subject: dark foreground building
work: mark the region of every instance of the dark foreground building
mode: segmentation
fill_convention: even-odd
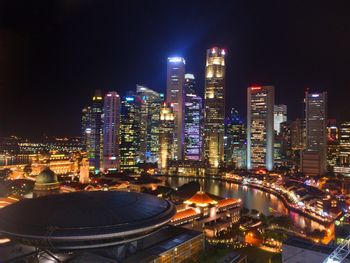
[[[0,234],[12,241],[0,246],[0,261],[25,262],[37,259],[41,262],[168,262],[169,259],[173,259],[177,262],[182,262],[190,258],[194,258],[204,247],[204,238],[202,233],[197,232],[167,225],[175,213],[175,207],[169,202],[150,195],[131,192],[99,192],[80,192],[48,196],[24,200],[4,208],[0,210]]]

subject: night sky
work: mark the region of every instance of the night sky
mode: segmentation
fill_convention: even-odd
[[[350,36],[349,1],[248,1],[165,1],[91,1],[87,0],[33,1],[28,0],[22,1],[0,1],[0,136],[15,134],[28,137],[39,137],[43,135],[80,135],[81,108],[86,105],[96,89],[116,91],[123,96],[127,90],[135,90],[137,84],[143,84],[155,90],[165,92],[166,82],[166,62],[169,55],[185,56],[187,72],[194,73],[197,79],[197,91],[202,95],[204,88],[205,50],[216,45],[227,49],[227,94],[226,103],[228,112],[231,107],[237,107],[245,116],[246,106],[246,87],[252,84],[270,84],[276,86],[276,103],[288,104],[288,119],[292,120],[302,114],[303,107],[302,103],[305,89],[329,92],[329,117],[339,121],[350,120]]]

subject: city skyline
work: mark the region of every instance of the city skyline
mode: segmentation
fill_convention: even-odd
[[[104,92],[115,91],[123,96],[137,84],[145,85],[156,91],[166,93],[166,58],[177,55],[186,58],[186,72],[192,72],[196,77],[198,95],[203,98],[205,66],[205,50],[214,46],[222,47],[227,51],[226,98],[226,113],[234,106],[245,116],[246,88],[251,85],[274,85],[276,89],[276,104],[286,104],[288,108],[288,119],[293,120],[297,117],[302,117],[304,90],[309,87],[311,92],[329,91],[329,117],[344,121],[349,119],[346,102],[350,80],[346,72],[346,66],[350,55],[346,47],[350,40],[346,33],[350,23],[344,18],[346,9],[341,4],[329,6],[319,3],[316,7],[310,3],[303,4],[303,9],[299,9],[298,3],[286,5],[288,12],[281,5],[271,9],[270,3],[217,3],[223,7],[220,15],[211,13],[210,3],[188,2],[183,15],[169,9],[165,18],[166,5],[159,2],[156,6],[155,18],[150,17],[152,9],[146,2],[143,8],[135,9],[135,3],[117,5],[109,1],[95,5],[80,2],[70,5],[66,3],[36,5],[2,14],[3,19],[0,25],[0,33],[2,42],[0,54],[4,62],[0,68],[0,86],[4,100],[0,109],[0,136],[14,135],[37,137],[44,135],[78,135],[80,128],[79,122],[81,109],[87,104],[95,89],[100,89]],[[10,4],[4,4],[3,10],[9,10]],[[120,34],[125,36],[126,40],[120,41]],[[179,22],[176,28],[172,25],[175,20]],[[204,18],[209,16],[213,18],[210,22]],[[132,23],[120,23],[120,21],[133,21]],[[11,105],[16,100],[20,106]],[[116,12],[120,14],[119,18],[114,18]],[[343,30],[338,28],[338,24],[343,25]],[[134,31],[135,35],[126,33]],[[123,13],[130,15],[129,19]],[[30,123],[31,129],[26,129]],[[55,94],[54,100],[50,95]]]

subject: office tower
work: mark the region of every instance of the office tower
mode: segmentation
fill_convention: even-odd
[[[198,161],[201,159],[202,143],[201,131],[202,119],[202,98],[195,94],[195,79],[193,74],[185,74],[185,119],[184,124],[185,128],[184,132],[185,136],[184,153],[184,160],[193,160]]]
[[[226,119],[225,124],[225,135],[226,139],[225,148],[225,162],[227,166],[233,166],[234,168],[241,169],[246,168],[246,131],[244,123],[239,113],[236,109],[232,108],[230,117]]]
[[[291,122],[291,147],[293,151],[297,151],[304,150],[305,148],[305,127],[304,122],[300,119],[297,118],[295,121]]]
[[[175,159],[182,160],[184,155],[184,111],[185,91],[184,93],[185,81],[184,77],[185,75],[185,59],[181,57],[169,57],[167,65],[167,96],[166,101],[172,105],[175,116],[175,138],[176,152]]]
[[[317,93],[310,93],[306,90],[305,97],[305,113],[306,135],[306,149],[303,154],[302,165],[302,170],[304,174],[311,175],[317,175],[324,174],[326,170],[327,139],[327,132],[326,128],[327,122],[327,92]]]
[[[82,136],[81,141],[83,150],[86,151],[91,148],[91,107],[89,106],[82,109],[82,119],[81,128]]]
[[[141,110],[141,119],[140,142],[140,162],[155,163],[158,161],[159,147],[159,134],[160,110],[162,103],[164,99],[164,94],[160,93],[141,85],[137,85],[137,95],[142,99]]]
[[[281,152],[282,156],[284,159],[290,157],[292,153],[291,140],[291,123],[286,121],[287,122],[282,122],[280,125],[280,132],[278,136],[280,137],[281,143]]]
[[[280,124],[287,121],[287,106],[282,104],[280,105],[274,105],[274,129],[277,134],[281,133],[280,132]]]
[[[224,134],[225,104],[225,50],[220,48],[215,47],[207,50],[206,61],[205,80],[204,125],[204,159],[207,163],[208,167],[207,172],[209,174],[215,174],[218,172],[218,168],[224,164]]]
[[[176,154],[175,143],[175,114],[171,105],[166,103],[163,103],[160,114],[159,140],[159,154],[158,167],[162,173],[167,173],[168,169],[169,161],[174,159]]]
[[[350,122],[345,122],[340,124],[340,134],[339,138],[340,144],[340,151],[339,155],[340,159],[340,165],[350,166]]]
[[[120,108],[121,106],[120,97],[117,92],[108,92],[104,98],[104,107],[103,130],[103,141],[104,145],[103,150],[103,166],[104,170],[109,171],[114,171],[120,169],[120,153],[119,149],[120,137]]]
[[[274,162],[273,156],[274,152],[274,126],[273,128],[274,120],[274,86],[254,86],[248,88],[247,105],[247,169],[264,168],[268,170],[273,170]]]
[[[339,157],[340,146],[339,143],[339,132],[336,121],[335,119],[329,119],[327,125],[327,166],[332,168],[336,165]]]
[[[91,113],[91,124],[90,122],[91,128],[90,135],[91,141],[88,151],[89,162],[90,170],[93,170],[97,174],[100,170],[101,161],[102,127],[102,123],[103,103],[103,99],[100,90],[96,90],[92,100]]]
[[[140,97],[135,95],[129,95],[124,97],[123,97],[121,109],[121,118],[120,141],[120,151],[121,161],[120,163],[121,171],[134,172],[138,171],[138,165],[140,161],[140,143],[141,121],[141,106],[142,102]]]

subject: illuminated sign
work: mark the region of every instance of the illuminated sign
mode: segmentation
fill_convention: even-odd
[[[261,90],[261,86],[253,86],[255,87],[251,87],[249,88],[253,91]]]
[[[125,100],[129,102],[134,101],[134,97],[126,97]]]
[[[222,49],[221,54],[222,55],[224,56],[226,53],[224,49]]]
[[[315,98],[321,96],[318,94],[312,94],[311,96]]]
[[[169,57],[168,60],[169,62],[176,63],[183,62],[181,63],[185,64],[185,59],[181,57]]]

